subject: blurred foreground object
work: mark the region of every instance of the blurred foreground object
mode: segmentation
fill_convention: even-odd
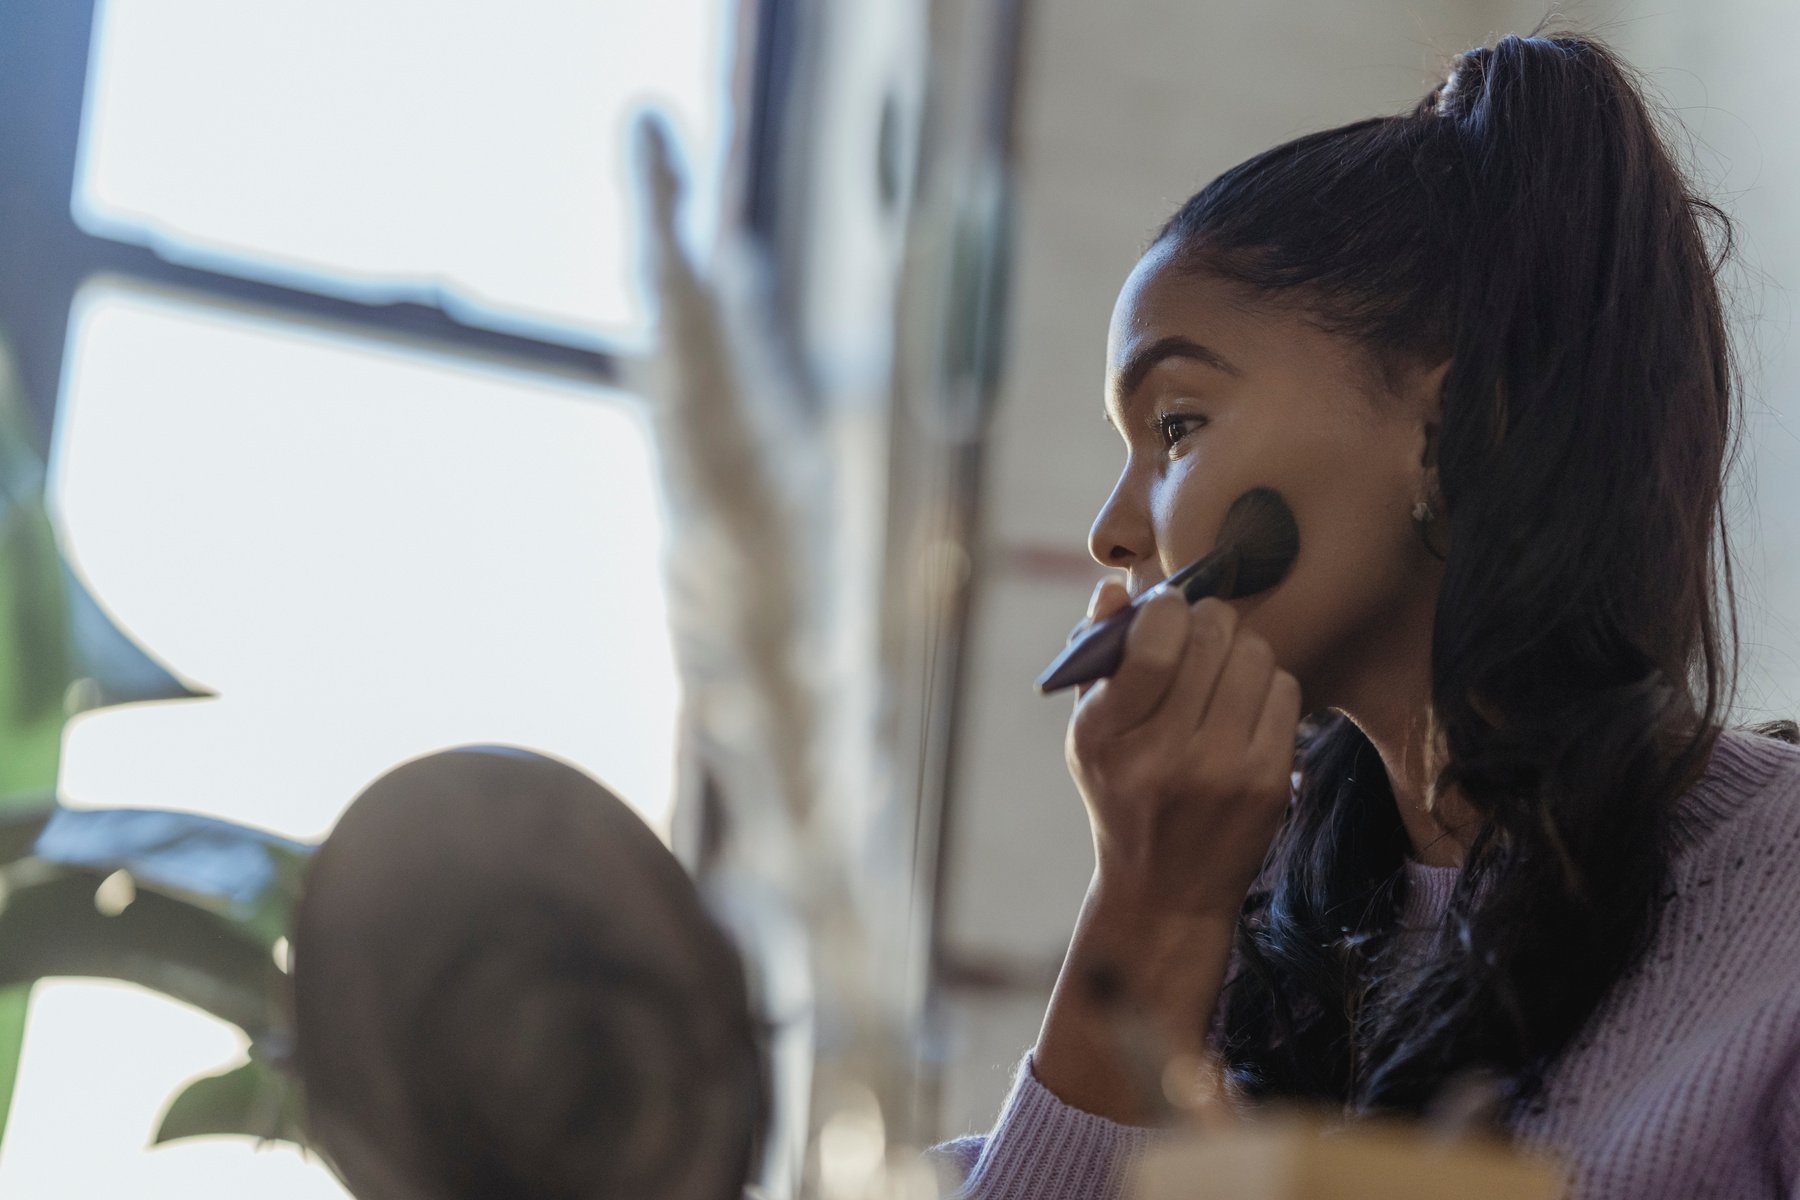
[[[757,1184],[771,1197],[896,1200],[937,1194],[920,1151],[938,1136],[933,1087],[938,1051],[931,1009],[944,804],[962,632],[970,596],[980,451],[999,371],[1010,224],[1010,123],[1021,6],[935,2],[789,6],[803,47],[744,154],[754,167],[746,206],[704,253],[676,237],[684,200],[671,138],[655,120],[639,126],[642,243],[658,318],[658,353],[644,382],[663,469],[671,619],[686,706],[674,844],[711,893],[735,896],[734,926],[772,1031],[775,1122]]]
[[[742,969],[684,870],[641,819],[607,789],[569,765],[523,751],[481,746],[428,755],[381,776],[352,804],[312,861],[293,938],[297,1067],[305,1094],[309,1135],[360,1200],[547,1200],[612,1197],[634,1200],[734,1200],[743,1188],[764,1118],[763,1079]]]
[[[1499,1142],[1448,1138],[1425,1129],[1371,1122],[1346,1129],[1298,1115],[1284,1115],[1236,1125],[1221,1125],[1197,1137],[1156,1148],[1140,1163],[1128,1195],[1135,1200],[1447,1200],[1558,1200],[1565,1195],[1561,1174],[1550,1162],[1523,1155]]]

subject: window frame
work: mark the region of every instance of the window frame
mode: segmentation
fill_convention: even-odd
[[[64,370],[65,345],[75,296],[87,279],[110,275],[303,321],[531,370],[570,376],[616,389],[637,374],[638,356],[618,350],[589,349],[466,323],[444,308],[425,302],[366,303],[166,260],[147,247],[109,240],[81,230],[72,214],[97,0],[14,0],[0,7],[0,190],[0,329],[10,335],[42,453],[48,452]],[[736,96],[738,118],[750,133],[741,155],[733,153],[724,220],[737,222],[753,236],[769,237],[778,225],[774,128],[793,68],[797,0],[740,0],[734,22],[740,35],[750,39],[748,94]]]

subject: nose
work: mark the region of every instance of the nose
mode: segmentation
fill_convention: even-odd
[[[1148,514],[1140,498],[1128,487],[1129,473],[1121,477],[1098,514],[1090,530],[1088,544],[1090,555],[1103,567],[1141,572],[1146,561],[1154,559],[1154,551]]]

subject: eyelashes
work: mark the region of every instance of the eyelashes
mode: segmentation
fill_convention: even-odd
[[[1207,423],[1206,418],[1197,414],[1189,413],[1168,413],[1157,418],[1153,425],[1165,451],[1171,452],[1190,434]]]

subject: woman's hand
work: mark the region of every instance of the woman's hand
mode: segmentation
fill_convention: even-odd
[[[1167,594],[1147,603],[1130,628],[1121,665],[1112,676],[1083,690],[1067,730],[1066,759],[1088,808],[1097,854],[1096,888],[1100,895],[1146,912],[1235,918],[1287,810],[1301,695],[1296,678],[1278,667],[1267,641],[1239,623],[1235,609],[1213,597],[1189,607],[1178,594]],[[1110,579],[1095,592],[1089,620],[1100,620],[1130,603],[1124,585]]]
[[[1208,1061],[1205,1038],[1225,975],[1240,906],[1286,813],[1301,698],[1297,681],[1277,667],[1265,639],[1239,625],[1234,609],[1213,598],[1189,608],[1178,595],[1151,601],[1133,622],[1118,672],[1082,691],[1065,742],[1069,765],[1088,807],[1098,866],[1033,1053],[1032,1069],[1040,1081],[1068,1105],[1121,1122],[1152,1122],[1166,1106],[1163,1071],[1174,1060]],[[1096,593],[1090,617],[1103,618],[1129,602],[1125,588],[1111,581]]]

